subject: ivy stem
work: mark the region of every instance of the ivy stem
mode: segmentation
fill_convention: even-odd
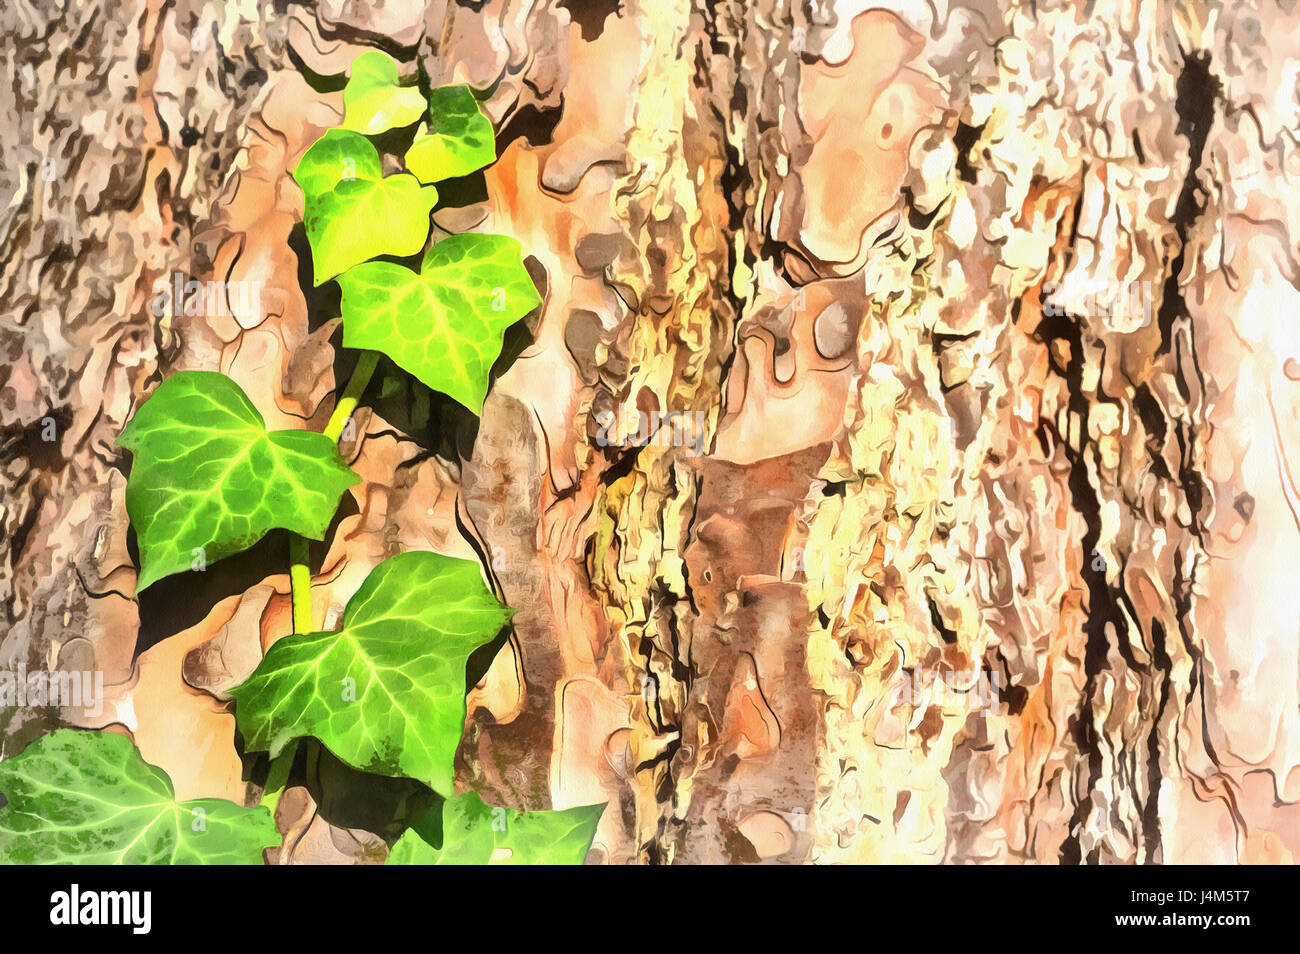
[[[298,534],[290,534],[290,575],[293,631],[296,634],[307,634],[313,631],[310,587],[311,583],[311,573],[309,563],[309,544],[306,538]]]
[[[290,538],[290,577],[293,633],[306,634],[313,631],[310,589],[311,585],[311,574],[309,562],[309,542],[303,537],[294,533]],[[324,435],[337,443],[378,365],[380,353],[366,350],[361,352],[352,374],[324,430]]]
[[[352,415],[379,362],[380,353],[373,351],[362,351],[344,392],[326,426],[323,433],[335,441],[339,440],[348,421]]]
[[[297,741],[283,750],[278,756],[271,760],[261,803],[274,814],[280,798],[286,786],[299,746]]]

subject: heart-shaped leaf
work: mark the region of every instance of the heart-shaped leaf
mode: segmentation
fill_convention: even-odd
[[[134,458],[125,494],[128,513],[138,536],[141,564],[137,593],[164,576],[191,569],[202,570],[210,563],[250,547],[272,529],[280,527],[313,539],[323,539],[344,491],[360,480],[340,459],[335,442],[321,434],[302,430],[267,431],[264,419],[236,382],[221,373],[187,370],[162,382],[125,428],[117,443],[133,452]]]
[[[449,799],[441,807],[441,848],[434,848],[416,829],[425,830],[436,818],[418,822],[404,833],[390,852],[387,863],[398,865],[579,865],[584,862],[605,807],[601,804],[561,810],[526,812],[488,807],[475,792]]]
[[[462,84],[436,88],[430,93],[429,104],[432,129],[422,125],[405,156],[405,165],[421,182],[430,183],[467,175],[493,162],[496,158],[494,133],[490,120],[482,113],[470,87]]]
[[[438,198],[434,186],[423,186],[412,174],[400,173],[384,177],[378,151],[364,136],[348,130],[331,129],[304,154],[293,174],[305,196],[304,223],[312,254],[315,286],[358,264],[381,255],[409,256],[421,251],[429,234],[429,216]]]
[[[444,795],[452,792],[453,762],[465,720],[465,664],[472,652],[492,639],[512,615],[484,586],[476,563],[427,552],[409,552],[387,560],[374,569],[347,605],[342,631],[289,636],[276,641],[248,681],[233,691],[237,723],[250,750],[269,750],[273,758],[294,739],[312,735],[343,761],[363,771],[418,779]]]
[[[263,849],[282,841],[269,811],[260,807],[247,809],[225,799],[176,800],[170,780],[162,770],[145,762],[130,740],[118,734],[62,729],[40,738],[15,757],[0,763],[0,792],[7,800],[0,812],[0,862],[7,864],[261,864]]]
[[[350,78],[344,90],[345,118],[341,128],[368,135],[375,135],[390,129],[408,126],[421,118],[427,108],[424,99],[418,88],[400,86],[397,62],[381,51],[371,50],[360,55],[352,62]]]
[[[446,238],[428,250],[418,274],[396,264],[375,262],[359,265],[339,277],[345,346],[380,351],[428,386],[447,395],[479,414],[488,389],[489,370],[501,352],[503,331],[541,303],[533,283],[522,263],[520,243],[501,235],[465,234]]]

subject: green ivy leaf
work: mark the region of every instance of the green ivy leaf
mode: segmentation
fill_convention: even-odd
[[[549,811],[523,812],[488,807],[475,792],[449,799],[442,806],[442,848],[433,848],[415,829],[425,827],[419,822],[401,836],[390,853],[387,863],[398,865],[579,865],[584,862],[606,804]],[[494,860],[493,856],[499,849],[502,854]]]
[[[449,396],[479,414],[487,393],[489,370],[501,351],[503,331],[541,303],[533,283],[522,263],[520,243],[501,235],[465,234],[446,238],[428,250],[419,275],[397,264],[374,262],[354,267],[339,277],[345,346],[382,352],[429,387]]]
[[[476,563],[418,550],[394,557],[378,565],[348,603],[341,632],[287,636],[276,642],[248,681],[233,691],[237,724],[250,750],[268,750],[273,758],[297,737],[314,736],[338,757],[361,771],[418,779],[444,795],[452,791],[454,755],[464,727],[466,662],[473,651],[491,640],[512,616],[485,587]]]
[[[418,88],[400,86],[397,62],[381,51],[373,50],[359,55],[352,63],[350,78],[344,90],[345,118],[341,128],[368,135],[375,135],[390,129],[408,126],[421,118],[427,106]]]
[[[142,405],[117,442],[134,453],[134,459],[126,491],[127,510],[138,537],[141,565],[137,593],[167,575],[202,566],[250,547],[272,529],[283,528],[313,539],[323,539],[343,492],[360,480],[339,458],[336,444],[322,434],[301,430],[268,431],[261,415],[236,382],[216,372],[186,371],[165,380]]]
[[[452,85],[435,89],[430,93],[429,103],[432,131],[422,124],[405,157],[405,165],[421,182],[431,183],[467,175],[495,161],[496,157],[494,132],[490,120],[481,111],[477,100],[467,85]]]
[[[293,174],[305,195],[304,224],[313,255],[314,282],[315,286],[358,264],[380,255],[408,256],[420,252],[429,234],[429,215],[438,200],[434,186],[423,186],[412,174],[398,173],[384,178],[378,150],[362,135],[345,129],[331,129],[304,154]]]
[[[308,199],[317,198],[330,192],[342,181],[350,177],[366,181],[382,179],[382,164],[379,152],[365,137],[353,132],[331,129],[305,152],[292,174]]]
[[[166,773],[145,762],[129,739],[116,734],[62,728],[37,740],[16,757],[0,763],[0,791],[8,801],[0,811],[0,863],[17,864],[261,864],[263,849],[281,841],[270,812],[262,807],[247,809],[224,799],[200,799],[178,802]]]

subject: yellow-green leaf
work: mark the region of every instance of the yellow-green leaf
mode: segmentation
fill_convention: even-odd
[[[487,806],[476,793],[469,793],[447,800],[442,807],[440,848],[431,846],[417,830],[429,827],[419,822],[403,834],[390,853],[387,863],[397,865],[578,865],[584,862],[605,807],[605,803],[562,810],[524,812]]]
[[[341,128],[368,135],[375,135],[390,129],[408,126],[420,119],[427,107],[418,88],[400,86],[397,62],[381,51],[373,50],[361,54],[352,62],[350,78],[344,90],[345,118]]]
[[[378,151],[363,135],[345,129],[331,129],[303,155],[293,176],[305,192],[304,223],[313,256],[314,284],[318,285],[351,267],[381,255],[406,256],[416,254],[423,248],[429,232],[429,216],[438,199],[434,186],[422,186],[414,176],[404,172],[384,177]]]
[[[494,133],[490,120],[481,111],[477,100],[468,86],[454,85],[435,89],[430,93],[429,107],[432,128],[422,125],[405,157],[406,168],[422,182],[431,183],[467,175],[493,162],[496,158]]]
[[[538,306],[541,300],[522,262],[519,242],[501,235],[465,234],[446,238],[428,251],[418,274],[394,263],[374,262],[356,266],[339,277],[345,346],[380,351],[432,389],[440,391],[479,414],[488,389],[490,368],[500,353],[505,329]]]
[[[361,771],[418,779],[444,795],[452,792],[453,762],[465,719],[465,665],[471,653],[498,633],[512,615],[485,587],[477,563],[426,552],[407,552],[379,564],[348,603],[341,632],[286,636],[275,643],[247,682],[233,691],[237,724],[250,750],[268,750],[273,757],[299,737],[315,737],[339,758]]]
[[[205,570],[207,564],[249,548],[273,528],[282,528],[316,540],[324,537],[344,491],[360,480],[340,459],[335,442],[321,434],[303,430],[267,431],[264,419],[236,382],[216,372],[186,371],[165,380],[143,404],[117,441],[135,455],[125,493],[127,510],[138,539],[141,563],[137,593],[164,576],[188,570]]]

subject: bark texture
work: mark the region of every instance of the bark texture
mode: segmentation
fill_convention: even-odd
[[[2,665],[104,671],[105,709],[7,711],[3,755],[59,722],[126,730],[186,797],[256,798],[225,695],[290,628],[286,555],[275,540],[137,600],[118,432],[158,380],[183,368],[219,369],[239,381],[273,427],[323,427],[350,359],[337,353],[337,300],[301,292],[301,195],[286,171],[341,114],[341,75],[357,52],[379,46],[431,80],[487,88],[500,158],[486,173],[487,198],[434,213],[440,233],[479,229],[517,236],[544,298],[475,424],[394,373],[377,385],[345,454],[362,478],[317,560],[314,615],[331,626],[373,565],[406,548],[474,558],[518,615],[510,638],[471,693],[457,777],[493,804],[536,809],[609,801],[590,860],[612,863],[782,862],[1292,863],[1300,852],[1300,509],[1300,345],[1297,258],[1300,14],[1293,3],[1092,3],[618,0],[33,3],[16,0],[0,10],[6,100],[0,120],[0,348]],[[347,770],[313,754],[280,804],[281,863],[382,861],[384,845],[370,820],[401,785],[332,805],[330,779]],[[174,275],[260,285],[261,308],[230,301],[206,315],[154,315],[153,284]]]

